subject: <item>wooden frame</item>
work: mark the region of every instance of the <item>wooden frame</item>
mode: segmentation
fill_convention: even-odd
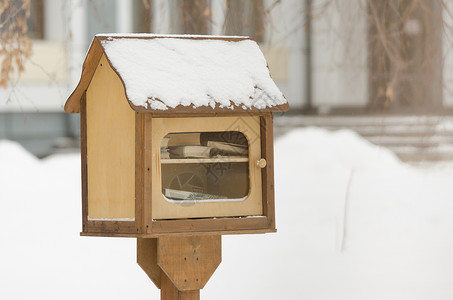
[[[253,163],[261,158],[260,135],[260,122],[259,117],[255,116],[232,117],[226,116],[225,117],[171,118],[153,118],[152,125],[155,129],[152,133],[151,137],[152,143],[152,152],[153,162],[151,175],[152,185],[157,188],[153,191],[152,215],[154,220],[169,219],[194,218],[207,218],[233,216],[261,216],[263,210],[261,200],[261,169]],[[160,145],[162,138],[169,133],[186,132],[207,132],[230,131],[230,130],[242,132],[246,136],[249,141],[249,159],[247,160],[249,176],[249,192],[245,199],[241,201],[211,202],[207,203],[201,201],[192,206],[184,206],[166,201],[161,191],[162,184],[161,179],[161,175],[162,163],[160,159]]]
[[[81,104],[82,167],[82,211],[83,229],[81,235],[88,236],[152,237],[157,237],[169,235],[188,235],[216,233],[221,234],[241,234],[275,232],[273,168],[273,146],[272,113],[265,113],[258,115],[260,122],[260,145],[261,157],[266,159],[267,165],[261,171],[262,215],[250,217],[228,217],[161,220],[152,220],[152,170],[153,166],[152,153],[152,140],[146,137],[152,136],[152,114],[136,112],[136,126],[135,167],[136,177],[135,190],[136,196],[134,221],[109,221],[87,220],[87,192],[89,187],[87,183],[86,136],[86,98],[82,97]]]

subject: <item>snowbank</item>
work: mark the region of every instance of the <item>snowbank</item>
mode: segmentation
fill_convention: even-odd
[[[357,133],[350,130],[341,130],[334,132],[315,127],[294,130],[278,140],[276,147],[277,151],[276,159],[286,158],[282,162],[296,163],[304,169],[309,168],[333,168],[341,167],[349,169],[360,169],[379,166],[380,167],[402,165],[395,154],[386,148],[381,147],[374,145],[360,137]]]
[[[275,145],[277,234],[233,236],[223,236],[223,261],[202,292],[202,299],[368,299],[453,299],[453,200],[452,170],[415,169],[402,164],[391,152],[368,143],[350,131],[330,132],[315,128],[296,130],[277,140]],[[80,229],[80,161],[78,155],[55,156],[42,161],[36,160],[15,143],[0,141],[0,226],[0,299],[159,299],[158,291],[135,262],[135,239],[84,238],[77,236]]]
[[[71,154],[54,156],[41,161],[36,159],[19,145],[9,141],[0,141],[0,299],[142,299],[147,297],[158,299],[158,292],[154,290],[147,277],[135,263],[135,240],[82,238],[78,235],[81,229],[80,155]]]
[[[222,293],[229,294],[231,299],[358,299],[450,299],[453,295],[453,259],[451,253],[453,245],[453,198],[452,171],[420,170],[403,165],[389,150],[372,145],[350,131],[331,132],[316,128],[295,130],[278,140],[275,144],[277,235],[225,237],[222,267],[206,288],[210,298]]]

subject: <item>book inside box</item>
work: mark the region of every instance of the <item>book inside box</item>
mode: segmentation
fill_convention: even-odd
[[[226,131],[224,132],[205,132],[169,133],[162,140],[160,153],[161,157],[162,193],[169,201],[240,201],[247,197],[249,190],[249,147],[247,139],[240,131]]]

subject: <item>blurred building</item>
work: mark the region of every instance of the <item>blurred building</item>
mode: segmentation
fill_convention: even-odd
[[[453,105],[449,84],[453,76],[450,71],[453,60],[449,45],[451,38],[443,25],[453,23],[449,13],[450,5],[440,5],[441,1],[426,1],[425,6],[413,8],[413,0],[396,1],[384,0],[351,0],[341,1],[319,0],[171,0],[64,0],[32,0],[29,35],[33,40],[33,54],[27,63],[24,73],[14,79],[7,90],[0,89],[0,139],[17,140],[39,157],[73,147],[78,135],[78,115],[63,114],[64,102],[79,80],[83,59],[93,36],[98,33],[115,32],[133,32],[175,33],[226,35],[247,35],[256,39],[265,54],[273,77],[289,101],[291,108],[290,114],[345,114],[349,115],[392,114],[447,114]]]

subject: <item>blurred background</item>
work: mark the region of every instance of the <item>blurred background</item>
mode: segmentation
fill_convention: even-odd
[[[177,0],[171,1],[161,0],[3,0],[0,9],[1,50],[2,62],[0,89],[0,139],[16,140],[39,158],[58,152],[77,151],[79,128],[78,116],[63,113],[63,104],[80,78],[82,62],[93,36],[98,33],[120,32],[124,33],[141,32],[184,34],[245,35],[252,37],[258,42],[267,59],[272,76],[290,103],[291,110],[283,116],[276,116],[276,133],[280,135],[294,127],[314,125],[329,129],[350,128],[376,144],[390,148],[404,161],[440,161],[453,159],[453,71],[453,55],[451,48],[453,19],[452,14],[453,2],[446,0],[427,1],[417,0]]]
[[[258,42],[267,59],[272,76],[290,103],[290,111],[275,115],[275,177],[277,234],[223,236],[223,261],[201,294],[205,299],[284,299],[399,300],[453,299],[453,128],[453,0],[66,0],[0,0],[0,299],[158,299],[158,291],[137,265],[134,239],[108,239],[78,237],[81,225],[79,130],[79,115],[63,113],[64,102],[79,81],[84,57],[95,34],[114,32],[142,32],[183,34],[248,35]]]

